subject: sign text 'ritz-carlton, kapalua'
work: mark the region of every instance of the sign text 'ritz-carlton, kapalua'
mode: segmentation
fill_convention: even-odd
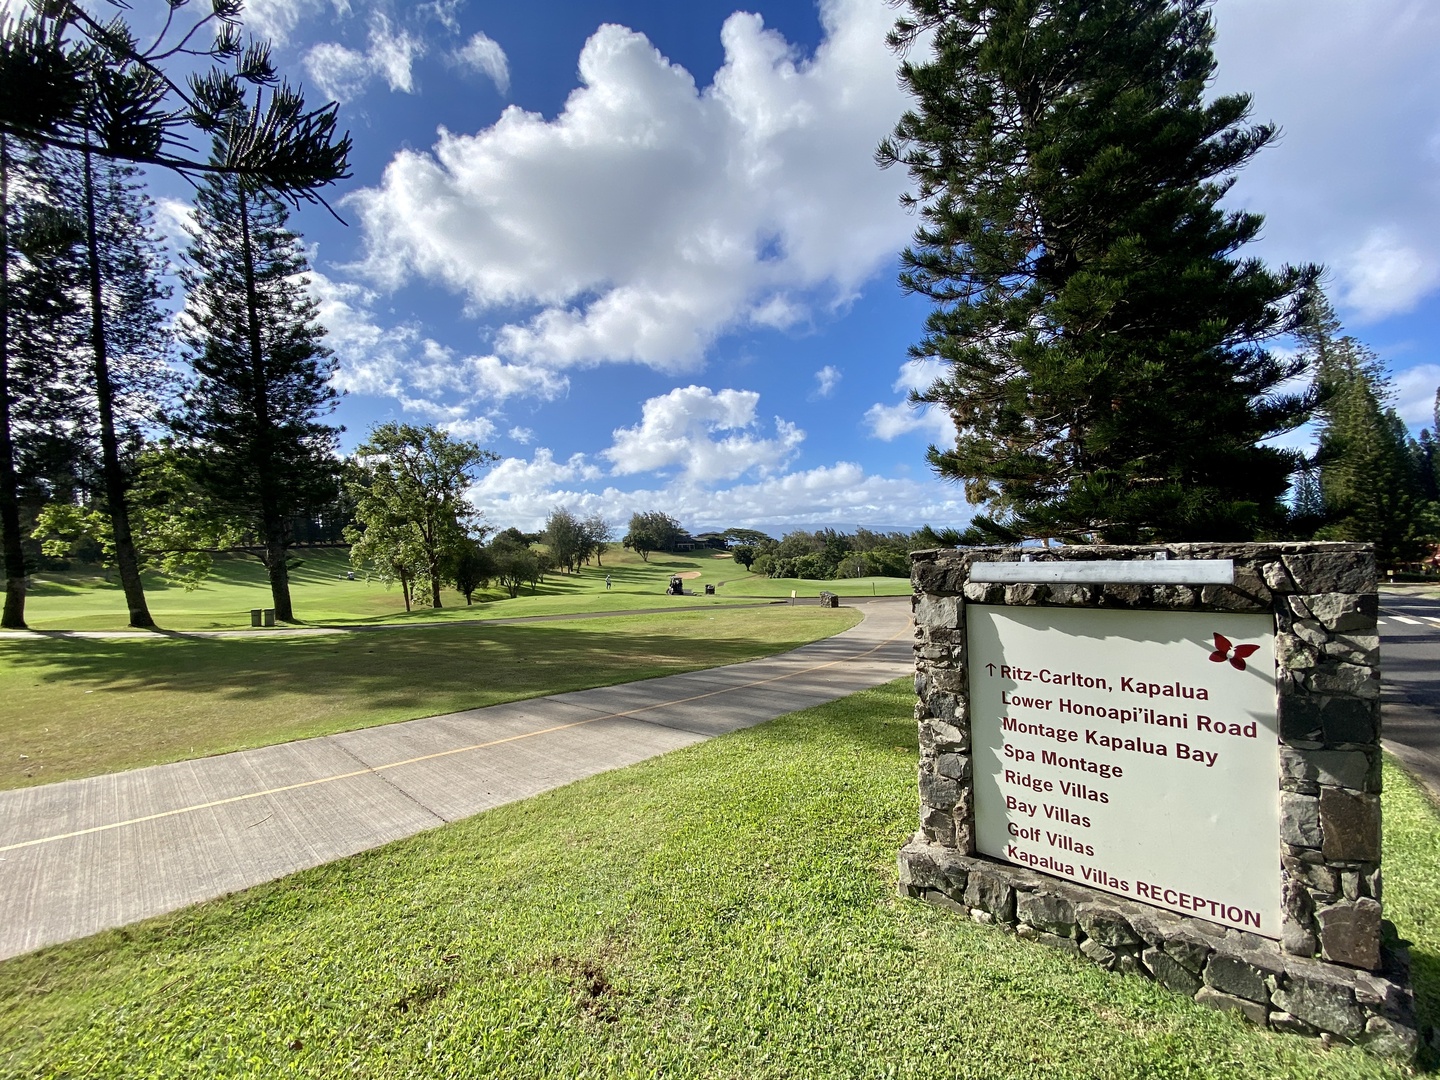
[[[1388,1056],[1414,1057],[1419,1038],[1405,950],[1382,917],[1378,608],[1373,553],[1363,544],[1279,543],[943,549],[914,553],[917,718],[920,743],[920,828],[899,854],[900,892],[1036,941],[1072,951],[1112,970],[1144,975],[1197,1000],[1281,1031],[1343,1039]]]

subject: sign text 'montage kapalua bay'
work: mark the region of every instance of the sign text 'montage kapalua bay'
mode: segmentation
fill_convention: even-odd
[[[966,608],[977,850],[985,854],[1158,906],[1274,938],[1280,937],[1281,909],[1278,767],[1273,621],[1268,615],[1003,607],[969,604]]]

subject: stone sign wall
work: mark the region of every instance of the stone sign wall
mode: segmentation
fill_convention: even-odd
[[[1380,1053],[1411,1057],[1418,1043],[1405,952],[1381,917],[1379,693],[1376,574],[1369,547],[1344,543],[938,550],[914,554],[920,829],[899,855],[901,892],[1080,954],[1109,968],[1147,975],[1178,991],[1278,1029],[1364,1043]],[[1016,562],[1233,559],[1233,585],[1001,584],[971,580],[976,563]],[[1137,681],[1162,702],[1170,686],[1175,708],[1162,710],[1133,690]],[[1154,613],[1185,618],[1114,618],[1113,613]],[[1211,643],[1196,663],[1197,638]],[[1224,697],[1239,684],[1248,698]]]

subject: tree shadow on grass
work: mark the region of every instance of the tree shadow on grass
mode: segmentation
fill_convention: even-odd
[[[735,662],[789,647],[788,643],[768,644],[746,638],[702,639],[651,633],[586,631],[582,625],[522,625],[431,627],[372,634],[208,639],[168,634],[164,640],[108,639],[53,639],[21,643],[5,651],[8,665],[27,670],[27,680],[40,687],[60,684],[113,692],[186,694],[243,705],[282,695],[358,697],[375,709],[422,708],[428,700],[471,696],[478,705]]]

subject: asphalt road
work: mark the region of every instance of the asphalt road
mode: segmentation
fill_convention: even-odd
[[[1440,801],[1440,597],[1433,588],[1415,589],[1381,589],[1379,628],[1381,643],[1383,737],[1386,746],[1426,783],[1432,794]]]

